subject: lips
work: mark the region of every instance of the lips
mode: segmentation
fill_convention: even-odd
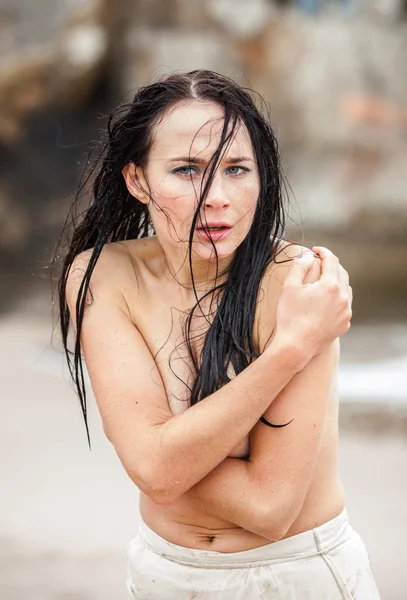
[[[204,241],[209,241],[216,242],[225,239],[228,235],[232,227],[226,223],[220,222],[211,222],[206,224],[205,228],[196,228],[196,233],[199,238]],[[215,228],[217,229],[210,229]]]
[[[197,227],[197,230],[207,230],[211,228],[223,228],[221,229],[227,228],[231,229],[231,225],[226,222],[222,221],[208,221],[207,223],[206,221],[202,227]]]

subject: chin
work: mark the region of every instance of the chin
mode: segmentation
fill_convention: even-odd
[[[234,244],[229,244],[225,247],[221,247],[221,244],[216,244],[216,255],[213,247],[204,247],[194,248],[194,252],[193,254],[196,258],[210,262],[216,265],[216,261],[231,258],[235,252],[238,247]]]

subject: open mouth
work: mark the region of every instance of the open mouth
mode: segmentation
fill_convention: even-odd
[[[198,237],[205,240],[218,241],[225,238],[231,230],[230,226],[223,225],[221,226],[212,226],[197,228],[196,231]]]
[[[225,231],[226,229],[230,229],[230,227],[222,226],[214,226],[212,227],[208,227],[198,228],[199,230],[208,232],[219,231]]]

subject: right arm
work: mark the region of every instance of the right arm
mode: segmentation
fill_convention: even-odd
[[[112,281],[112,272],[106,273],[110,257],[105,255],[99,258],[91,281],[92,301],[86,308],[81,335],[81,346],[106,434],[113,445],[127,473],[137,486],[158,504],[168,504],[192,487],[226,458],[241,439],[247,435],[273,400],[307,361],[305,351],[279,343],[271,344],[267,352],[225,386],[178,416],[173,416],[169,407],[164,387],[151,354],[138,330],[134,325],[118,287],[106,282]],[[80,256],[81,268],[74,264],[67,284],[67,300],[73,320],[79,285],[83,275],[84,257]]]

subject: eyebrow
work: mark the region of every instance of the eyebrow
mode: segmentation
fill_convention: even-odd
[[[178,157],[170,159],[166,162],[183,162],[201,164],[206,164],[207,160],[199,158],[194,158],[190,156],[188,157]],[[226,158],[225,162],[229,163],[234,164],[246,161],[254,162],[252,158],[245,156],[240,157]]]

